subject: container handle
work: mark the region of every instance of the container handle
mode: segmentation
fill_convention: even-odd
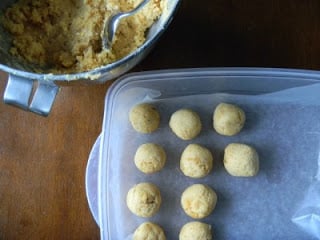
[[[59,90],[58,86],[51,82],[33,80],[18,76],[9,74],[7,85],[5,89],[3,98],[5,103],[9,104],[34,113],[38,114],[42,116],[47,116],[49,114],[56,96]]]
[[[89,207],[94,219],[99,226],[100,226],[99,218],[98,201],[98,183],[99,161],[99,157],[100,145],[102,134],[103,133],[101,133],[96,140],[90,152],[87,164],[86,171],[85,183],[86,187],[86,194]]]

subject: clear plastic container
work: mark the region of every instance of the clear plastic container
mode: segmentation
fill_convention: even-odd
[[[180,205],[180,198],[184,189],[194,183],[203,183],[212,187],[218,194],[218,203],[212,214],[201,221],[212,225],[214,239],[320,239],[320,175],[319,171],[320,121],[320,74],[315,71],[280,69],[248,68],[209,68],[207,69],[192,69],[170,70],[137,73],[124,76],[113,84],[107,93],[105,105],[105,112],[101,137],[97,141],[99,153],[95,152],[90,158],[89,164],[96,166],[87,172],[87,179],[94,179],[93,184],[87,184],[87,190],[90,206],[100,226],[102,239],[117,240],[132,239],[132,234],[139,225],[146,221],[152,221],[162,226],[168,239],[178,239],[179,231],[185,223],[193,220],[184,213]],[[232,142],[248,143],[256,148],[260,157],[260,171],[256,177],[248,178],[233,177],[226,172],[222,164],[223,152],[226,145]],[[130,212],[126,205],[126,196],[129,189],[138,182],[152,182],[160,188],[163,201],[159,212],[153,217],[145,219],[136,216]],[[183,175],[179,168],[180,154],[189,143],[199,143],[210,149],[214,156],[214,167],[209,176],[198,179],[192,179]],[[212,116],[214,109],[221,102],[235,103],[246,111],[247,120],[244,128],[238,135],[231,137],[218,135],[212,128]],[[153,142],[162,145],[166,151],[168,158],[164,169],[157,173],[149,175],[144,174],[135,167],[133,159],[135,152],[139,145],[148,142]],[[189,141],[180,140],[171,131],[168,125],[171,114],[181,108],[190,108],[199,113],[204,128],[198,137]],[[135,105],[143,102],[153,103],[158,109],[161,116],[161,123],[158,130],[150,134],[141,134],[134,131],[128,119],[129,110]]]

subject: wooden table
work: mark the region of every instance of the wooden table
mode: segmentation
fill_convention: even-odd
[[[47,119],[0,103],[0,239],[99,239],[99,229],[89,210],[85,193],[85,170],[90,150],[101,129],[105,93],[111,83],[109,82],[103,85],[77,86],[62,87],[51,113]],[[316,0],[303,1],[295,0],[198,0],[184,0],[171,25],[149,56],[132,71],[140,71],[169,68],[192,67],[241,66],[280,67],[315,69],[320,70],[320,1]],[[2,96],[6,82],[5,75],[1,73],[0,87]]]

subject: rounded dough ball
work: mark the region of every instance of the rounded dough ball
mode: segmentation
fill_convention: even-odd
[[[157,186],[151,183],[139,183],[130,189],[127,195],[127,199],[126,199],[129,210],[136,215],[142,217],[150,217],[156,214],[158,211],[160,207],[161,203],[161,195],[159,190]]]
[[[215,207],[217,202],[217,196],[214,190],[213,190],[208,186],[201,184],[194,184],[187,188],[183,193],[181,197],[181,205],[186,214],[191,217],[195,219],[200,219],[206,217],[211,214]]]
[[[150,222],[146,222],[142,224],[135,230],[133,237],[133,240],[149,240],[147,239],[156,240],[166,240],[166,238],[163,229],[158,225]]]
[[[181,229],[179,236],[179,240],[212,240],[212,237],[211,226],[208,224],[195,221],[194,222],[190,222],[184,225]]]
[[[200,178],[205,176],[209,174],[212,169],[213,163],[213,157],[211,153],[208,149],[197,144],[189,144],[182,153],[180,161],[180,168],[181,170],[186,176],[194,178]]]
[[[150,174],[159,171],[164,167],[166,160],[166,154],[163,148],[159,145],[152,143],[145,143],[140,146],[137,150],[134,157],[134,161],[137,168],[144,173]]]
[[[240,132],[244,125],[246,118],[245,113],[242,109],[235,105],[231,104],[224,103],[220,103],[216,108],[213,115],[213,126],[217,133],[221,134],[222,135],[231,136],[235,135]]]
[[[131,109],[129,115],[129,119],[131,123],[133,128],[138,132],[143,133],[150,133],[154,131],[159,127],[160,121],[160,115],[158,111],[155,106],[152,105],[147,103],[143,103],[135,106]]]
[[[235,143],[231,143],[225,148],[224,157],[224,161],[223,159],[224,166],[228,173],[233,176],[243,177],[247,177],[254,176],[258,173],[259,169],[259,158],[258,154],[254,148],[250,146],[243,144]]]
[[[200,133],[202,126],[201,121],[199,115],[195,112],[189,109],[180,109],[172,114],[171,119],[170,117],[169,125],[172,131],[180,138],[184,140],[189,140],[194,138]]]

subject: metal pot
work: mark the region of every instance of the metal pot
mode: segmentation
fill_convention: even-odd
[[[123,74],[128,71],[136,65],[147,55],[158,39],[168,26],[172,19],[174,13],[178,6],[179,0],[168,0],[167,7],[160,18],[149,30],[147,36],[145,43],[129,55],[115,62],[89,71],[72,74],[41,74],[33,72],[29,66],[27,66],[11,56],[9,52],[11,41],[10,37],[6,31],[0,26],[0,70],[7,72],[9,74],[8,81],[4,94],[4,102],[41,115],[46,116],[49,114],[54,101],[59,89],[59,82],[82,81],[99,83],[103,83],[107,81],[115,78]],[[2,0],[0,3],[0,11],[2,11],[15,2],[15,0]]]

